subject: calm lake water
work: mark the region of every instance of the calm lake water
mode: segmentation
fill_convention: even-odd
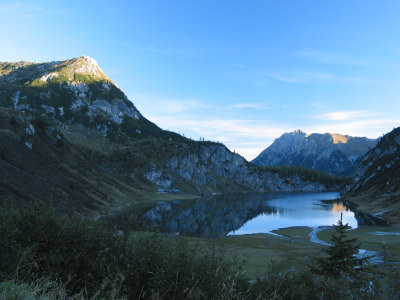
[[[339,193],[307,193],[303,194],[297,193],[293,194],[283,194],[279,195],[275,194],[272,199],[266,201],[266,206],[275,208],[275,212],[263,212],[245,223],[238,229],[227,234],[230,235],[239,235],[257,233],[268,233],[275,229],[298,226],[306,226],[310,227],[323,226],[328,226],[337,223],[343,213],[343,223],[347,223],[353,228],[357,228],[358,225],[353,213],[340,201],[332,201],[339,198]]]
[[[237,235],[257,233],[268,233],[274,229],[297,226],[307,226],[312,227],[336,224],[343,212],[343,222],[348,224],[355,229],[358,225],[353,212],[347,209],[340,200],[335,200],[339,198],[339,193],[251,193],[246,194],[221,195],[193,200],[185,200],[169,202],[160,202],[156,205],[142,209],[140,216],[132,216],[136,225],[155,227],[159,230],[172,233],[206,237],[215,236]]]

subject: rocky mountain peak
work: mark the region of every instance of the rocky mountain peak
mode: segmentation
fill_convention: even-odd
[[[98,63],[97,62],[94,58],[84,55],[76,59],[81,60],[82,60],[86,61],[91,64],[98,67]]]
[[[23,61],[19,62],[0,62],[0,84],[4,83],[8,85],[10,83],[27,85],[42,86],[55,81],[57,82],[90,81],[106,81],[116,85],[112,80],[107,77],[96,61],[96,60],[88,56],[81,56],[81,57],[60,61],[55,61],[44,63],[36,63]]]
[[[94,76],[100,78],[107,79],[109,80],[102,70],[99,66],[96,60],[88,56],[82,56],[77,58],[65,61],[61,70],[63,70],[69,73],[73,73],[74,74],[78,73],[86,75]]]
[[[305,132],[300,129],[296,129],[298,130],[294,130],[293,132],[290,133],[294,135],[297,134],[307,134]]]
[[[317,133],[308,134],[301,130],[296,130],[292,132],[285,133],[278,138],[255,159],[254,158],[253,163],[263,166],[301,166],[316,169],[337,175],[348,176],[354,174],[357,161],[361,155],[367,152],[369,148],[375,146],[376,140],[332,133],[321,134]]]
[[[27,110],[53,116],[58,119],[76,121],[87,126],[101,126],[105,135],[110,127],[105,125],[112,121],[120,125],[125,117],[138,119],[140,114],[126,96],[112,80],[108,78],[99,66],[95,59],[88,56],[82,56],[73,59],[43,63],[16,62],[6,63],[0,63],[0,106],[11,107],[18,110]]]

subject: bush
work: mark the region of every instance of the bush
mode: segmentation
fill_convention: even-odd
[[[20,209],[9,207],[1,210],[0,236],[1,272],[18,278],[41,277],[51,276],[58,279],[67,284],[67,288],[72,292],[78,292],[85,287],[91,290],[90,286],[100,286],[108,277],[117,278],[118,271],[115,267],[118,257],[122,255],[125,248],[121,237],[117,235],[115,231],[103,227],[99,224],[76,217],[69,218],[60,214],[53,208],[41,203],[37,203],[28,208]]]
[[[214,249],[201,251],[190,246],[184,238],[169,238],[157,233],[137,233],[128,237],[116,231],[113,227],[97,222],[89,221],[79,217],[69,217],[62,215],[44,203],[37,203],[22,209],[9,206],[0,210],[1,221],[0,226],[0,273],[7,275],[2,279],[15,278],[28,282],[33,278],[47,277],[57,281],[64,285],[68,294],[86,293],[88,297],[99,296],[110,298],[127,294],[132,299],[154,296],[175,299],[183,298],[214,299],[238,297],[246,288],[247,282],[234,263],[226,259],[223,253]]]
[[[26,299],[35,300],[46,300],[55,299],[60,300],[67,299],[66,293],[63,287],[59,286],[57,283],[50,281],[42,281],[34,283],[29,284],[25,283],[19,283],[12,281],[8,281],[4,282],[0,282],[0,299],[7,300],[16,300],[20,299],[22,300]],[[76,296],[75,299],[83,299],[83,297]]]

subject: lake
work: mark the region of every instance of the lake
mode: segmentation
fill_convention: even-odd
[[[159,202],[149,207],[139,209],[140,214],[132,214],[129,221],[137,228],[151,228],[155,227],[160,231],[175,234],[206,237],[260,233],[269,233],[274,229],[297,226],[328,226],[337,223],[343,212],[343,222],[356,229],[358,225],[354,215],[339,199],[339,193],[250,193],[246,194],[226,194],[192,200],[187,200]]]
[[[333,201],[339,198],[339,193],[308,193],[304,194],[298,193],[277,195],[272,199],[267,200],[266,205],[276,208],[276,212],[262,212],[257,216],[249,220],[238,229],[227,234],[230,235],[239,235],[255,233],[268,233],[275,229],[298,226],[306,226],[310,227],[327,226],[337,223],[343,213],[343,222],[348,224],[353,228],[357,228],[358,225],[353,212],[348,209],[341,201]]]

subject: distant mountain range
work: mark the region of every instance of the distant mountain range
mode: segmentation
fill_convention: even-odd
[[[74,59],[44,63],[17,62],[13,63],[0,63],[0,200],[27,201],[45,200],[53,202],[64,209],[86,213],[111,207],[118,207],[134,202],[168,198],[187,197],[191,195],[249,191],[319,191],[337,189],[338,186],[310,179],[306,173],[283,175],[276,172],[270,172],[248,162],[239,155],[233,153],[220,143],[194,141],[172,132],[163,130],[145,118],[114,82],[106,76],[94,59],[84,56]]]
[[[267,148],[258,155],[252,162],[257,165],[262,166],[300,166],[327,172],[331,174],[343,176],[350,176],[354,175],[359,158],[376,145],[377,140],[363,137],[353,137],[346,135],[334,134],[330,133],[320,134],[316,133],[308,134],[300,130],[284,134],[278,138]]]

